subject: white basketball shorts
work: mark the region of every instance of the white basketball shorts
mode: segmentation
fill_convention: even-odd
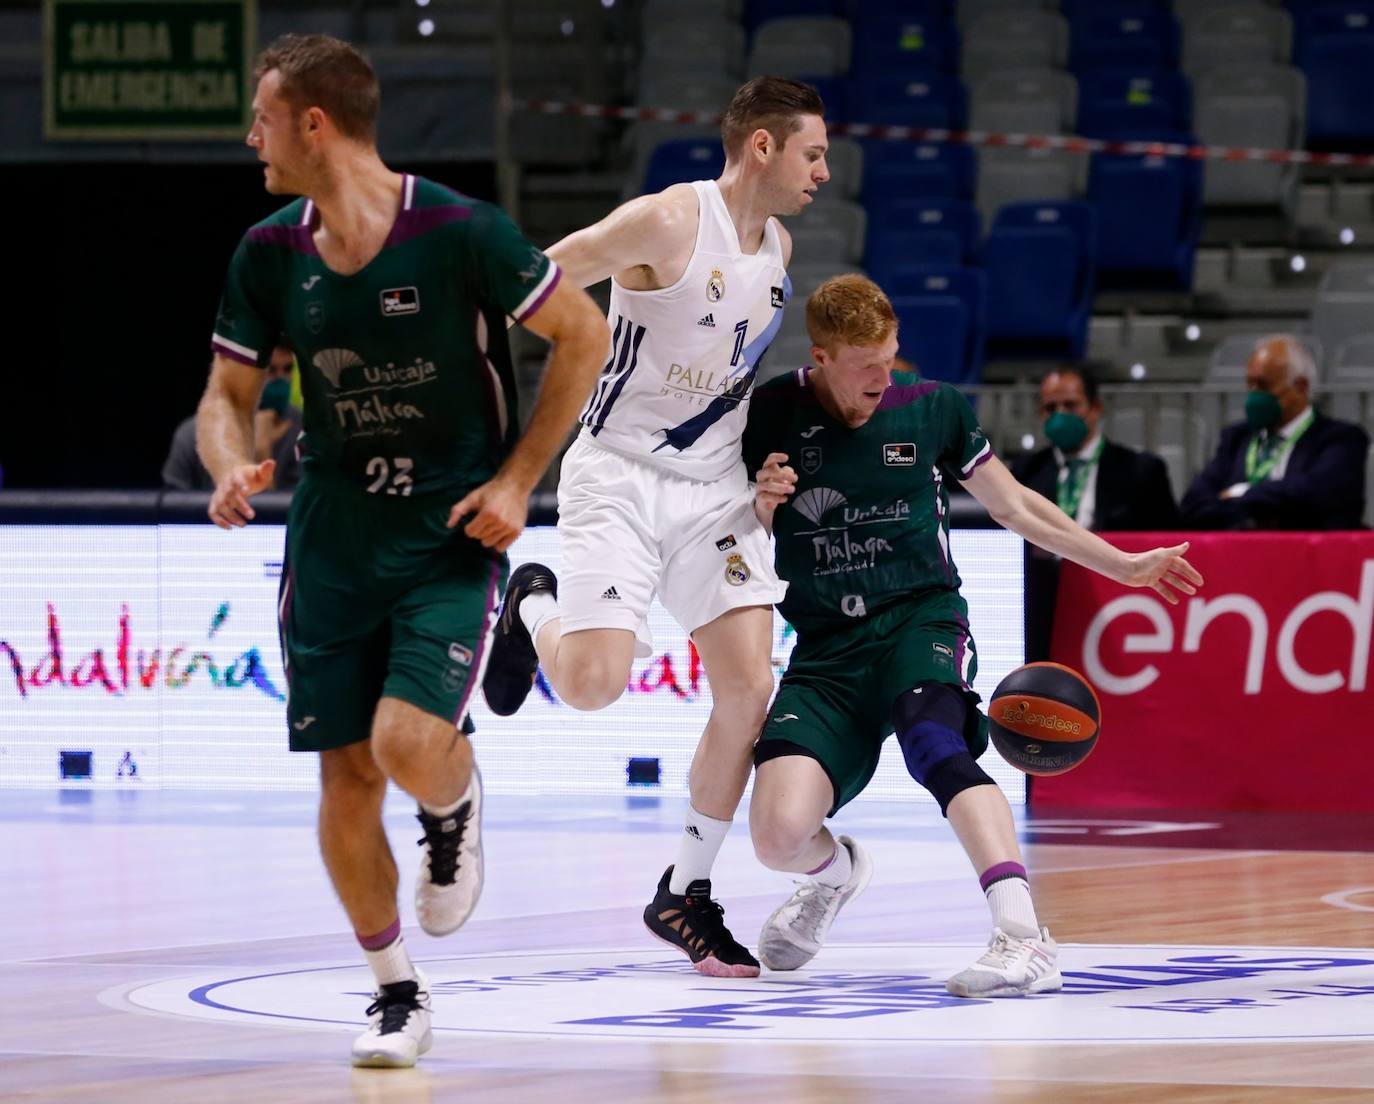
[[[561,555],[558,596],[562,633],[601,628],[623,628],[636,633],[636,656],[653,654],[647,615],[654,596],[689,634],[735,608],[773,605],[782,599],[787,586],[775,575],[770,538],[753,513],[753,490],[742,465],[730,477],[707,483],[676,476],[650,464],[619,455],[577,439],[564,456],[558,490]]]

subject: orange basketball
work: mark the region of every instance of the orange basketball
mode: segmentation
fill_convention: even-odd
[[[1068,667],[1047,661],[1025,664],[1008,674],[996,688],[988,708],[990,739],[1008,763],[1031,775],[1046,776],[1064,773],[1084,760],[1096,744],[1101,728],[1100,704],[1093,688],[1081,674]]]

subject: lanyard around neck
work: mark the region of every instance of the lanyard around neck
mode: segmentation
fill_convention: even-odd
[[[1065,465],[1060,468],[1057,495],[1058,504],[1065,514],[1076,519],[1079,507],[1090,475],[1100,459],[1105,443],[1105,438],[1100,438],[1088,458],[1069,458]]]
[[[1280,462],[1291,450],[1297,441],[1310,426],[1315,418],[1310,407],[1305,416],[1287,438],[1282,438],[1274,448],[1264,457],[1260,457],[1260,435],[1253,436],[1247,446],[1245,472],[1247,482],[1253,484],[1263,481],[1268,478]]]

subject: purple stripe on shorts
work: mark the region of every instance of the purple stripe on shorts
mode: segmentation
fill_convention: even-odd
[[[258,367],[257,362],[244,354],[223,344],[212,337],[211,352],[251,367]]]
[[[499,559],[493,558],[486,599],[484,606],[483,628],[479,636],[470,668],[470,675],[454,719],[455,726],[460,727],[467,713],[469,704],[476,686],[480,683],[489,637],[488,625],[496,608],[501,564]]]
[[[384,949],[393,943],[401,936],[401,926],[398,918],[384,930],[373,935],[367,936],[356,933],[358,941],[365,951],[378,951]]]
[[[445,205],[433,207],[414,208],[400,212],[385,243],[390,247],[420,236],[445,225],[458,221],[462,221],[471,217],[471,208],[458,205]]]
[[[293,226],[269,225],[255,227],[249,230],[249,240],[255,243],[281,246],[302,254],[314,256],[318,254],[310,227],[299,225]]]
[[[562,269],[555,269],[553,276],[548,285],[535,301],[514,320],[522,322],[534,314],[548,298],[558,284],[562,277]]]
[[[1003,862],[990,867],[980,875],[980,885],[985,892],[994,883],[1008,878],[1017,877],[1027,881],[1027,872],[1021,864],[1013,862]]]
[[[878,407],[879,410],[887,410],[906,405],[938,389],[940,385],[937,381],[924,381],[915,385],[889,386],[884,393]]]

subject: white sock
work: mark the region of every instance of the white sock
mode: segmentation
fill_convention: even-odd
[[[377,937],[359,938],[366,959],[373,972],[379,986],[413,979],[417,976],[401,936],[398,921],[393,926]],[[396,934],[393,939],[376,949],[368,949],[367,943],[377,943],[394,929]]]
[[[692,881],[710,878],[713,864],[732,822],[717,820],[700,813],[689,805],[683,833],[680,838],[677,854],[669,884],[669,892],[682,895]]]
[[[526,596],[519,604],[518,613],[533,640],[537,643],[540,631],[545,624],[560,617],[560,611],[556,598],[547,591],[536,591]]]
[[[846,884],[852,873],[852,856],[848,848],[836,840],[834,854],[816,870],[808,872],[808,876],[822,885],[838,888]]]
[[[991,884],[986,891],[994,926],[1014,937],[1021,938],[1039,938],[1040,929],[1027,881],[1019,877],[1006,877]]]
[[[471,778],[469,784],[456,801],[448,805],[436,806],[420,803],[424,812],[435,817],[449,817],[466,801],[470,800],[472,796],[472,783]]]

